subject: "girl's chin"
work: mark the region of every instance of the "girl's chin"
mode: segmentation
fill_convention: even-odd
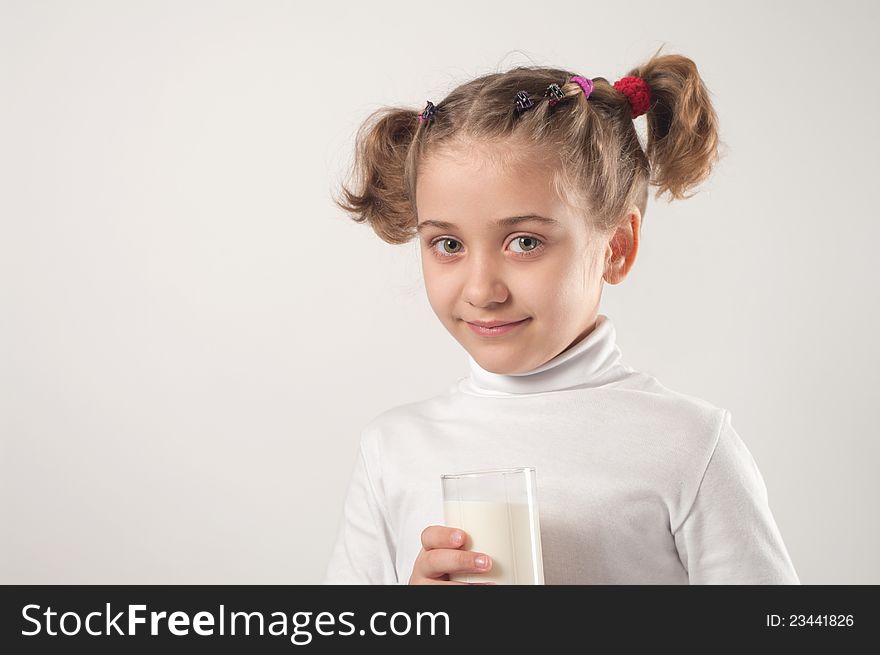
[[[479,347],[469,343],[466,349],[471,357],[483,370],[500,375],[509,375],[520,374],[531,370],[538,365],[524,360],[523,353],[525,349],[518,347],[502,354],[499,350],[497,356],[493,356],[493,350],[490,346]],[[499,344],[499,348],[504,347]]]
[[[524,373],[531,369],[531,367],[523,368],[520,364],[513,366],[497,365],[488,362],[484,364],[480,363],[478,359],[477,362],[483,370],[487,371],[487,372],[499,375],[514,375]]]

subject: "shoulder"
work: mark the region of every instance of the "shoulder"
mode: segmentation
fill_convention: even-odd
[[[456,403],[456,391],[458,381],[440,393],[427,398],[393,406],[374,416],[364,425],[361,435],[362,443],[377,447],[384,441],[393,438],[397,435],[416,434],[420,433],[426,422],[433,422],[440,421],[455,413]]]
[[[616,387],[622,392],[632,395],[632,402],[640,405],[642,409],[656,417],[670,417],[701,422],[707,421],[717,428],[724,415],[728,412],[727,408],[715,404],[701,397],[670,388],[648,373],[633,370],[624,383]]]
[[[645,434],[651,435],[652,442],[644,444],[646,451],[651,451],[661,459],[675,485],[675,496],[678,500],[672,513],[672,525],[680,525],[710,470],[712,483],[725,485],[733,493],[738,489],[752,490],[757,494],[767,494],[753,457],[733,426],[730,410],[698,396],[671,389],[649,374],[639,373],[631,379],[627,390],[640,400],[632,404],[646,409],[633,413],[645,415]]]
[[[660,439],[668,446],[683,453],[688,453],[697,465],[707,463],[725,427],[730,425],[730,411],[725,407],[717,405],[701,397],[673,389],[663,384],[655,377],[644,372],[632,371],[625,383],[615,387],[614,392],[621,394],[625,406],[630,408],[631,420],[635,421],[637,429],[641,428],[655,438]]]

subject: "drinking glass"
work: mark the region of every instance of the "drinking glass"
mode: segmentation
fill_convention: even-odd
[[[494,582],[498,584],[525,585],[544,585],[544,578],[535,467],[521,467],[478,471],[441,475],[445,522],[447,526],[463,529],[467,536],[463,549],[485,553],[491,557],[493,564],[489,571],[481,573],[458,573],[449,575],[451,580],[463,582]]]

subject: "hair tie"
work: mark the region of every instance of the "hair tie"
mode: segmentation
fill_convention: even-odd
[[[575,82],[582,88],[585,98],[589,98],[594,86],[592,79],[577,75],[569,77],[571,82]]]
[[[516,93],[515,100],[515,111],[517,115],[521,114],[528,109],[534,106],[534,104],[527,91],[521,90]]]
[[[437,111],[437,107],[430,101],[428,100],[425,108],[419,116],[419,124],[433,117]]]
[[[633,119],[647,112],[650,106],[651,94],[650,89],[644,80],[635,76],[626,76],[615,82],[613,86],[614,88],[624,94],[627,98],[631,107]]]

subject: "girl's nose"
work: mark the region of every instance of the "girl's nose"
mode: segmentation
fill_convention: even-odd
[[[506,301],[509,294],[509,289],[498,268],[491,263],[485,262],[472,265],[466,273],[467,277],[464,286],[464,298],[467,302],[476,307],[482,307],[496,303],[502,303]]]

